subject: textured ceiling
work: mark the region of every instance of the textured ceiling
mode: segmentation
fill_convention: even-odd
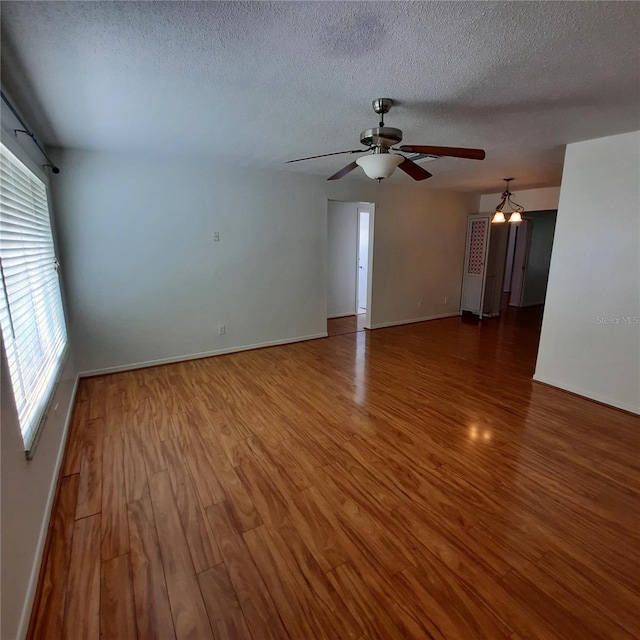
[[[3,81],[22,106],[46,143],[60,146],[223,157],[231,163],[329,175],[351,161],[350,155],[283,166],[286,159],[359,147],[359,132],[378,123],[370,105],[376,97],[391,97],[399,103],[386,118],[386,123],[404,130],[404,143],[481,147],[488,152],[484,162],[442,158],[427,165],[435,177],[423,183],[427,187],[490,192],[499,190],[502,176],[515,176],[514,188],[559,185],[565,143],[640,129],[640,2],[16,2],[2,1]],[[412,181],[396,171],[394,182]]]

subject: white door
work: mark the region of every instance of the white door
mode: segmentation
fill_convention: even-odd
[[[359,209],[358,212],[358,264],[357,287],[357,313],[364,313],[367,308],[368,259],[369,257],[369,210]]]
[[[514,306],[518,307],[522,306],[522,302],[529,249],[530,229],[530,222],[526,219],[518,224],[515,246],[511,284],[510,306]]]
[[[475,215],[468,218],[467,236],[461,305],[461,312],[468,311],[477,314],[482,318],[484,292],[489,240],[490,220],[489,215]]]

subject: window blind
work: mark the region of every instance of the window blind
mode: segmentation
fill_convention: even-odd
[[[0,268],[2,283],[0,299],[0,324],[12,386],[25,448],[28,452],[34,442],[43,415],[55,386],[67,345],[67,336],[50,221],[46,185],[0,142]]]

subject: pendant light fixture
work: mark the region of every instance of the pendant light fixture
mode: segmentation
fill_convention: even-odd
[[[504,178],[503,180],[507,183],[505,190],[502,194],[502,198],[499,204],[496,208],[492,219],[492,223],[503,223],[507,221],[504,209],[507,207],[511,208],[511,212],[506,214],[509,216],[508,221],[511,223],[517,223],[522,222],[522,215],[524,212],[524,208],[511,200],[512,194],[509,189],[509,184],[514,178]]]

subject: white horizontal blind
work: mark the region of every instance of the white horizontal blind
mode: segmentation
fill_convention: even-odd
[[[67,343],[67,337],[49,214],[46,186],[23,163],[0,143],[0,261],[2,284],[0,299],[0,322],[13,391],[26,451],[30,448],[55,385]]]

